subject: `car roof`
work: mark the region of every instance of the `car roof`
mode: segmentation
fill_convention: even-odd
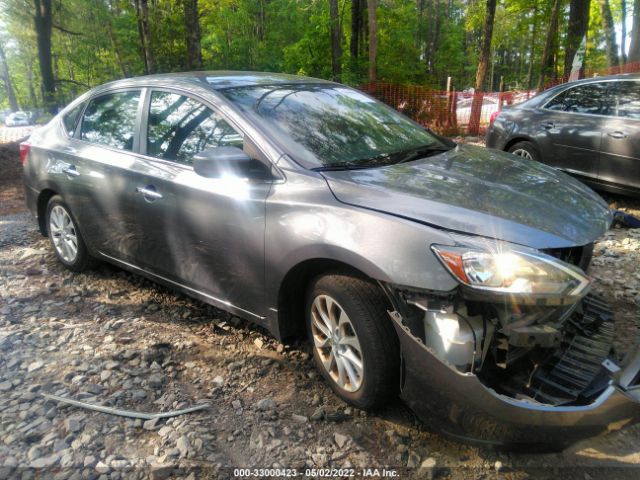
[[[333,82],[309,77],[281,73],[236,71],[199,71],[148,75],[113,81],[103,85],[98,88],[116,88],[120,86],[149,85],[158,85],[195,84],[215,90],[220,90],[228,88],[264,85],[318,83],[334,84]]]

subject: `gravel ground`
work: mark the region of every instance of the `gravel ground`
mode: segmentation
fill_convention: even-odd
[[[0,432],[0,478],[233,478],[233,468],[295,468],[302,472],[307,468],[327,467],[395,469],[400,478],[489,478],[559,478],[587,480],[594,478],[637,478],[640,473],[640,426],[586,441],[562,453],[541,455],[501,453],[451,442],[418,421],[400,401],[370,414],[355,410],[338,400],[317,376],[304,344],[280,344],[253,325],[106,264],[82,275],[69,272],[56,261],[47,240],[41,237],[19,201],[5,203],[3,195],[0,212]],[[638,337],[640,293],[640,231],[613,229],[598,244],[591,274],[596,278],[596,290],[607,297],[617,312],[619,349],[624,352]],[[41,394],[50,393],[110,406],[150,412],[166,411],[206,403],[209,409],[160,421],[141,421],[88,411],[47,401]],[[15,147],[0,149],[0,196],[9,188],[20,189]],[[618,206],[639,214],[640,202],[618,200]]]

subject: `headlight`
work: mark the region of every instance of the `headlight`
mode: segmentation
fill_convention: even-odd
[[[536,297],[554,296],[580,298],[587,293],[590,281],[580,269],[545,254],[516,251],[512,250],[493,252],[473,247],[456,247],[433,245],[432,249],[448,270],[461,282],[475,289],[518,295],[530,295]]]

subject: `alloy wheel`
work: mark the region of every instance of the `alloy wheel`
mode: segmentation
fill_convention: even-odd
[[[68,212],[61,205],[55,205],[50,212],[49,227],[54,247],[61,258],[68,263],[73,263],[78,255],[78,239],[75,226]]]
[[[335,299],[327,295],[318,295],[314,300],[311,307],[311,330],[315,348],[320,358],[323,367],[337,385],[342,389],[348,392],[356,392],[362,384],[364,376],[362,349],[354,328],[347,314]]]
[[[533,160],[533,157],[529,151],[525,149],[521,148],[519,148],[510,153],[524,158],[528,160]]]

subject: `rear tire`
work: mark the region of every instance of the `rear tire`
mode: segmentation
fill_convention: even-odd
[[[537,149],[533,143],[528,141],[521,141],[512,145],[508,150],[508,152],[521,157],[527,160],[540,161],[540,156]]]
[[[396,396],[399,388],[400,358],[398,339],[388,314],[386,298],[375,284],[346,274],[337,273],[316,277],[308,291],[305,304],[307,331],[312,345],[315,364],[336,394],[342,399],[358,408],[367,409],[379,406]]]
[[[55,254],[59,261],[68,269],[75,272],[81,272],[95,265],[95,261],[89,254],[87,247],[77,226],[78,225],[69,208],[64,202],[61,196],[55,195],[48,201],[46,212],[46,218],[47,232]]]

